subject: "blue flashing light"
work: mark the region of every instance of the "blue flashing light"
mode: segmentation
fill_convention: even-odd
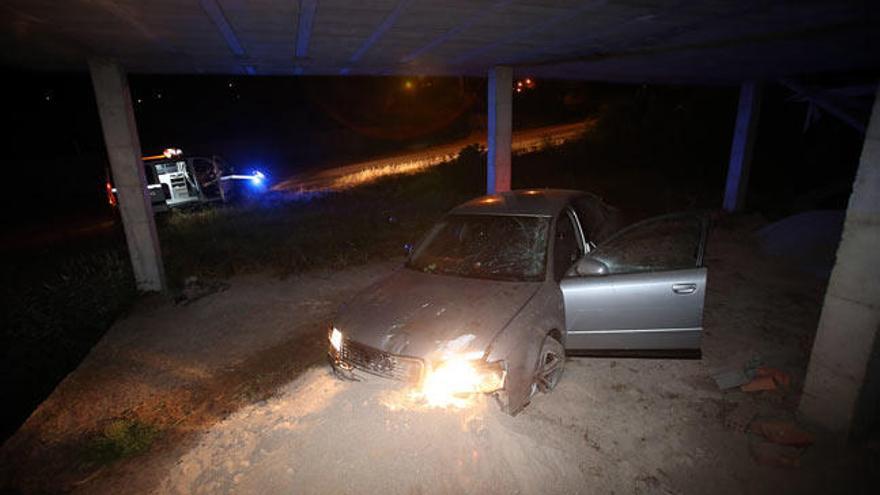
[[[257,187],[262,186],[264,181],[266,177],[265,174],[258,170],[254,170],[251,175],[251,179],[250,180],[252,185]]]

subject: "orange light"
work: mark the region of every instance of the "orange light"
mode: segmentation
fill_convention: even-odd
[[[529,195],[537,195],[541,193],[541,191],[539,190],[528,190],[524,192],[524,194]]]
[[[166,158],[164,154],[161,154],[157,155],[153,155],[141,157],[143,161],[154,160],[162,159]]]
[[[528,85],[532,84],[532,80],[530,78],[526,78],[525,81],[526,84]]]
[[[487,197],[479,201],[480,203],[485,204],[489,204],[498,202],[500,199],[496,197]]]
[[[117,200],[112,190],[113,189],[112,185],[110,181],[107,181],[105,184],[106,191],[108,199],[108,202],[110,205],[115,207],[117,204]]]
[[[406,90],[410,90],[414,89],[414,83],[410,80],[406,80],[404,83],[404,87]]]

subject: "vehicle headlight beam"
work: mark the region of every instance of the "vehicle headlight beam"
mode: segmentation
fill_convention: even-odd
[[[470,399],[473,395],[481,393],[490,393],[503,389],[506,376],[506,371],[500,362],[492,363],[487,363],[481,359],[467,359],[463,357],[455,357],[443,361],[433,367],[426,375],[419,390],[427,405],[434,407],[464,407],[470,403]]]
[[[328,337],[331,345],[337,353],[341,351],[343,336],[341,332],[336,327],[332,327]]]

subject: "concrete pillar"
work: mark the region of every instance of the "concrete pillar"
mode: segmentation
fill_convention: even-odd
[[[511,187],[511,157],[512,135],[512,105],[513,71],[511,67],[500,66],[492,68],[489,72],[488,85],[488,137],[487,194],[509,191]]]
[[[90,59],[89,66],[114,184],[117,190],[118,202],[136,283],[139,290],[148,291],[162,291],[166,287],[160,248],[146,180],[137,130],[127,79],[124,70],[115,62],[102,59]]]
[[[748,81],[741,84],[738,107],[723,203],[723,209],[728,212],[740,211],[744,205],[747,189],[754,145],[757,135],[757,126],[760,111],[761,89],[760,85],[754,81]]]
[[[865,385],[880,325],[880,89],[875,100],[846,214],[845,223],[834,266],[827,289],[817,332],[812,351],[799,412],[804,420],[845,436],[849,433],[857,416],[862,415],[864,406],[876,408],[877,404],[866,404],[859,397],[876,397],[876,390],[870,390]]]

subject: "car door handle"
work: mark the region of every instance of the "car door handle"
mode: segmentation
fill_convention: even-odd
[[[677,283],[672,286],[673,292],[677,294],[690,294],[695,292],[698,284],[692,283]]]

